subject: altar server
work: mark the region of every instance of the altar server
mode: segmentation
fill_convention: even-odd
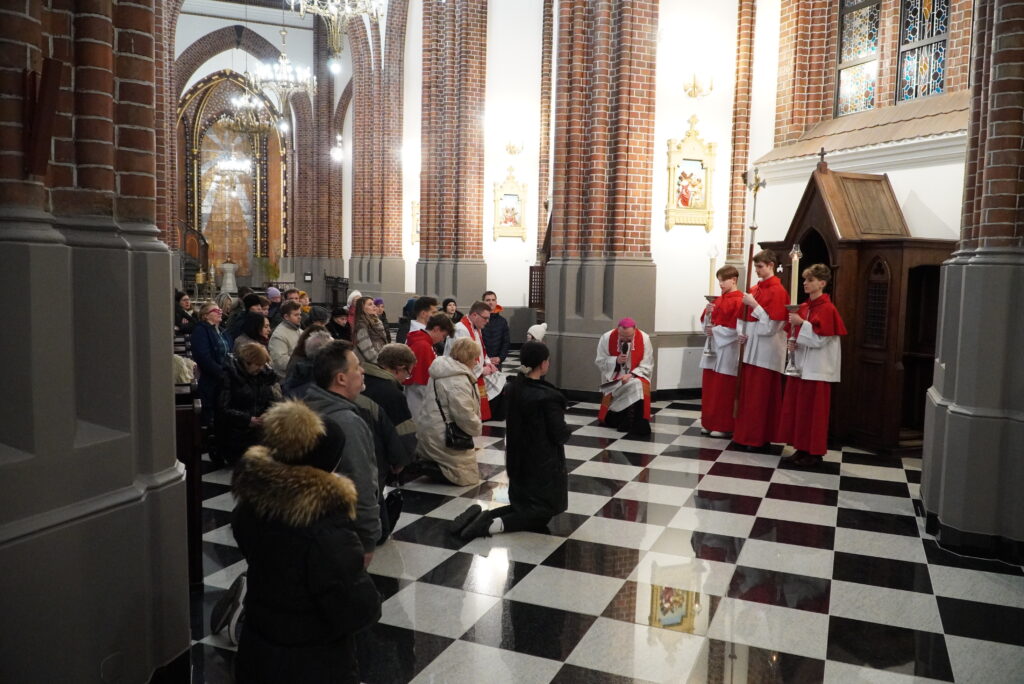
[[[595,362],[601,374],[601,391],[604,395],[598,417],[601,424],[636,435],[650,435],[651,399],[650,381],[653,374],[653,346],[648,335],[639,329],[634,319],[626,317],[619,321],[617,327],[602,336],[598,344]]]
[[[794,364],[800,372],[800,377],[788,377],[776,439],[793,445],[797,451],[787,459],[799,466],[812,467],[819,465],[827,449],[830,402],[830,383],[840,382],[841,348],[839,336],[847,334],[844,322],[824,291],[831,280],[831,270],[823,264],[814,264],[802,272],[804,292],[810,296],[795,313],[789,314],[789,323],[794,333],[788,344],[794,355]]]
[[[705,324],[712,356],[702,356],[702,410],[701,417],[702,433],[720,437],[733,432],[735,424],[734,414],[735,388],[739,353],[737,321],[742,311],[743,293],[738,290],[738,270],[732,266],[725,266],[717,270],[716,274],[722,294],[706,308],[701,319]],[[706,319],[710,312],[710,320]]]
[[[784,369],[786,350],[786,335],[784,327],[786,321],[788,296],[775,273],[777,258],[772,250],[762,250],[754,256],[754,269],[760,280],[743,298],[743,302],[750,310],[740,332],[739,339],[745,346],[740,383],[739,409],[732,442],[750,450],[765,451],[775,436],[781,408],[782,390],[782,373]]]

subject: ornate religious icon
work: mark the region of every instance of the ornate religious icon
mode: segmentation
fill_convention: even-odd
[[[510,166],[505,180],[501,183],[494,183],[494,239],[505,237],[518,237],[525,242],[526,234],[524,216],[527,188],[526,184],[517,182],[514,173],[514,167]]]
[[[711,232],[713,216],[711,197],[711,190],[716,144],[705,143],[699,136],[696,130],[697,117],[692,115],[689,120],[690,128],[682,140],[672,139],[668,141],[668,200],[666,206],[666,231],[677,225],[704,225],[706,232]]]

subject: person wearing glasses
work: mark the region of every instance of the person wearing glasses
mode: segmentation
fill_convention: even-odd
[[[481,301],[476,301],[471,306],[468,315],[464,316],[455,327],[454,335],[448,339],[445,349],[445,356],[450,356],[454,343],[461,339],[469,338],[480,346],[479,360],[472,369],[477,381],[481,407],[481,420],[486,421],[492,419],[490,400],[496,398],[501,392],[505,384],[505,380],[498,367],[492,363],[483,342],[482,331],[489,321],[491,314],[490,306]]]

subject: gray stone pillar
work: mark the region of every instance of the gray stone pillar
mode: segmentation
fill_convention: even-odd
[[[449,297],[454,297],[458,303],[461,310],[465,312],[472,303],[480,298],[483,292],[487,290],[487,271],[486,264],[482,259],[422,258],[417,262],[416,285],[417,293],[436,297],[440,300]]]
[[[921,494],[927,514],[927,531],[942,545],[960,553],[998,558],[1016,564],[1024,563],[1024,380],[1024,355],[1019,351],[1024,329],[1019,288],[1024,279],[1024,211],[1020,203],[1024,190],[1024,134],[1019,123],[1024,92],[1024,72],[1020,67],[1020,48],[1024,43],[1024,26],[1019,18],[1019,4],[1004,0],[979,0],[975,3],[971,79],[973,83],[960,246],[943,268],[938,344],[933,383],[927,394]]]

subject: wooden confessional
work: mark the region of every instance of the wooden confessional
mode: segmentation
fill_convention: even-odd
[[[815,263],[825,263],[833,270],[833,282],[827,290],[845,322],[849,333],[842,340],[842,380],[833,387],[830,438],[845,444],[888,454],[920,449],[923,431],[925,394],[932,382],[939,298],[939,268],[955,248],[956,240],[912,239],[887,175],[833,172],[823,160],[813,173],[784,240],[760,243],[762,247],[774,250],[786,272],[780,276],[787,288],[790,281],[790,249],[797,242],[802,249],[801,269]],[[807,298],[800,290],[800,302]]]

